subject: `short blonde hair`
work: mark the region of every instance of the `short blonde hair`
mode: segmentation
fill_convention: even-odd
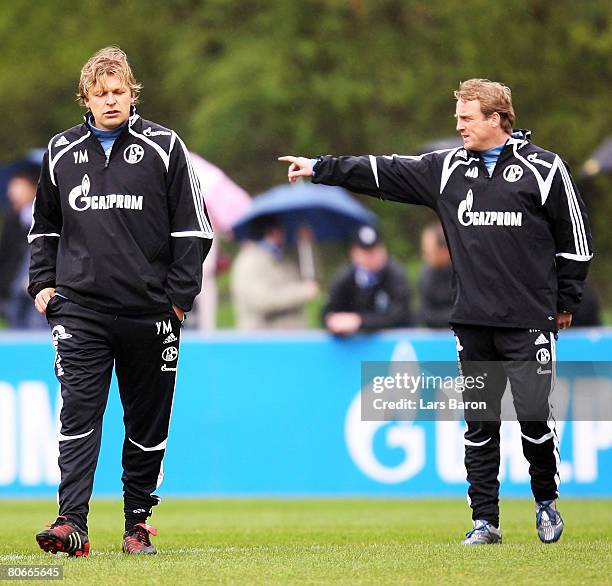
[[[91,89],[97,85],[103,86],[107,76],[111,75],[115,75],[121,79],[129,88],[136,102],[142,85],[137,82],[128,61],[126,53],[117,46],[111,46],[101,49],[92,56],[82,68],[80,78],[77,99],[82,106],[85,106],[85,101]]]
[[[500,83],[491,81],[487,79],[478,79],[474,78],[460,83],[459,89],[454,91],[454,95],[455,99],[464,101],[479,100],[482,112],[487,118],[496,112],[500,115],[502,128],[506,133],[511,133],[515,120],[515,113],[512,104],[512,98],[510,88]]]

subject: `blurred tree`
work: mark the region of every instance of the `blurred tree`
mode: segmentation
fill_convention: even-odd
[[[5,108],[5,141],[0,146],[0,159],[8,159],[30,147],[45,144],[53,133],[79,122],[80,110],[73,98],[81,65],[100,46],[118,44],[127,51],[138,78],[144,83],[140,113],[177,129],[192,148],[217,164],[253,194],[285,179],[285,169],[273,161],[280,154],[415,152],[422,142],[454,134],[452,91],[463,78],[480,77],[501,80],[513,88],[519,127],[532,128],[536,143],[561,153],[575,169],[600,140],[612,132],[609,104],[612,85],[612,29],[610,4],[606,1],[538,0],[463,0],[309,0],[297,3],[274,0],[172,0],[137,0],[109,5],[101,0],[31,2],[15,0],[0,7],[0,33],[4,42],[0,60],[0,97]],[[420,226],[431,217],[429,211],[367,201],[382,217],[392,252],[406,257],[416,254]],[[610,267],[595,263],[594,276],[600,287],[607,286]],[[612,250],[611,231],[597,231],[597,250]],[[611,192],[591,203],[591,210],[610,208]]]

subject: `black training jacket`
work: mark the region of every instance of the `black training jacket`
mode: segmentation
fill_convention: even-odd
[[[390,258],[380,273],[378,282],[370,287],[360,287],[356,281],[356,271],[355,266],[351,264],[341,268],[333,278],[329,288],[328,300],[323,310],[323,322],[328,314],[334,312],[350,312],[359,314],[362,319],[361,331],[374,331],[383,329],[409,327],[413,325],[410,307],[411,292],[405,272],[399,263]]]
[[[399,156],[319,157],[314,167],[313,182],[343,186],[353,191],[400,202],[426,205],[437,213],[442,223],[453,262],[454,302],[450,323],[556,330],[556,314],[560,311],[574,312],[579,304],[590,261],[593,255],[590,229],[584,203],[561,157],[530,143],[528,131],[520,131],[520,138],[513,137],[508,140],[490,177],[478,153],[459,148],[438,151],[418,156]]]
[[[28,237],[31,253],[29,293],[34,297],[43,288],[56,286],[57,292],[77,303],[99,311],[128,315],[164,311],[173,304],[188,312],[201,287],[203,261],[211,246],[213,235],[200,186],[185,145],[175,132],[142,118],[134,112],[113,146],[108,160],[99,142],[85,122],[51,138],[45,158],[34,206],[33,223]]]

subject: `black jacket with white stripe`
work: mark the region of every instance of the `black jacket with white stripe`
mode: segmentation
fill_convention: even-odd
[[[200,186],[185,145],[175,132],[143,119],[135,111],[117,138],[108,158],[86,122],[52,137],[45,155],[35,202],[32,227],[28,236],[31,252],[29,293],[34,297],[43,288],[56,286],[57,292],[79,304],[100,311],[126,315],[156,313],[170,308],[173,304],[188,312],[201,287],[203,261],[211,246],[213,235]]]
[[[428,153],[420,156],[398,156],[320,157],[314,167],[313,182],[343,186],[353,191],[400,202],[426,205],[437,213],[443,225],[453,262],[454,303],[450,323],[556,330],[556,313],[563,311],[574,312],[579,304],[592,253],[591,235],[584,203],[565,164],[560,157],[531,143],[528,132],[523,131],[519,136],[508,140],[490,177],[478,153],[459,148]]]

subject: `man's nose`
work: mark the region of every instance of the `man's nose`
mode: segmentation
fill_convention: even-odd
[[[111,104],[115,103],[116,99],[114,94],[112,92],[108,92],[106,96],[106,102],[107,104]]]
[[[457,132],[461,132],[464,128],[464,125],[461,120],[457,120],[456,127]]]

